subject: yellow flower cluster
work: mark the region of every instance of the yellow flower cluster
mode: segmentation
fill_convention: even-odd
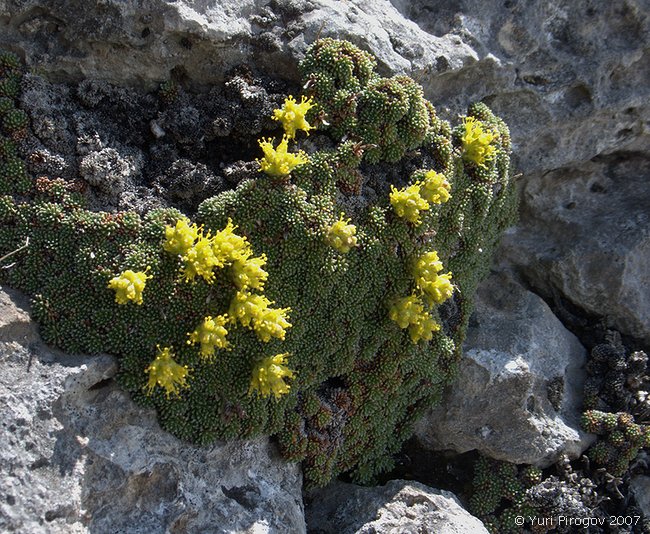
[[[425,211],[429,209],[429,203],[420,195],[420,182],[416,183],[403,189],[398,190],[393,186],[391,186],[390,202],[398,216],[404,218],[408,221],[416,225],[421,224],[420,215],[420,211]]]
[[[177,363],[173,358],[173,354],[168,346],[162,349],[158,348],[158,355],[150,365],[145,369],[145,373],[148,373],[149,379],[146,386],[147,394],[151,394],[155,386],[157,385],[165,389],[167,397],[171,395],[179,395],[179,388],[183,388],[187,387],[186,378],[189,372],[187,366],[183,366]]]
[[[284,135],[277,148],[273,148],[273,140],[269,139],[261,139],[258,142],[264,153],[264,158],[257,160],[262,171],[271,176],[279,178],[287,176],[297,167],[308,162],[309,160],[306,154],[302,151],[295,153],[288,152],[288,137]]]
[[[221,266],[227,265],[233,262],[245,259],[252,255],[252,250],[246,238],[238,235],[234,231],[237,227],[233,225],[232,221],[229,219],[226,227],[222,230],[217,232],[211,240],[211,244],[215,255],[219,260]]]
[[[436,323],[427,311],[425,311],[422,301],[415,295],[412,295],[398,299],[394,302],[389,312],[389,317],[399,325],[403,329],[408,328],[411,339],[415,343],[423,339],[428,342],[432,337],[433,332],[440,330],[440,325]]]
[[[192,332],[188,334],[189,336],[188,344],[193,344],[200,343],[200,348],[199,355],[210,362],[214,357],[215,349],[225,349],[229,348],[229,343],[226,338],[228,332],[225,326],[229,319],[227,315],[220,315],[213,319],[211,316],[205,317],[204,321]]]
[[[254,257],[252,249],[246,238],[235,233],[236,226],[229,220],[226,227],[213,235],[185,219],[181,219],[173,226],[166,226],[163,249],[182,258],[183,264],[182,275],[188,282],[200,276],[210,283],[215,279],[214,269],[231,266],[233,282],[238,291],[232,300],[229,313],[215,317],[207,316],[195,330],[188,333],[188,345],[200,344],[199,355],[205,362],[212,363],[217,349],[230,349],[226,325],[239,322],[244,326],[254,330],[261,341],[268,342],[273,338],[284,340],[287,329],[293,326],[287,321],[290,309],[272,308],[271,303],[264,295],[252,294],[250,290],[263,290],[268,274],[263,268],[267,262],[266,255]],[[150,376],[145,388],[149,395],[157,385],[165,389],[167,395],[179,395],[180,388],[187,387],[188,367],[177,364],[174,360],[171,346],[158,350],[158,354],[145,371]],[[293,377],[293,373],[284,366],[286,354],[267,358],[257,364],[250,387],[265,395],[273,394],[277,397],[288,392],[289,388],[283,381],[283,377]],[[108,286],[117,290],[116,300],[122,304],[131,299],[141,304],[146,274],[127,271],[111,281]]]
[[[201,230],[196,241],[192,246],[183,256],[184,266],[182,272],[187,282],[194,280],[197,275],[202,277],[205,281],[209,283],[213,282],[215,276],[213,271],[215,267],[220,266],[220,262],[214,252],[209,233],[205,236]]]
[[[285,340],[286,329],[292,326],[287,320],[290,308],[273,308],[269,307],[272,303],[263,295],[252,294],[245,290],[236,293],[231,302],[229,313],[232,322],[238,321],[245,327],[253,329],[261,341],[268,342],[272,338],[276,338],[281,340]]]
[[[420,194],[428,203],[439,204],[447,202],[450,198],[450,185],[444,175],[433,170],[429,170],[425,175],[421,183]]]
[[[430,209],[430,203],[439,204],[446,202],[450,199],[449,189],[450,185],[443,174],[430,170],[425,175],[423,180],[419,180],[406,188],[398,189],[391,185],[390,202],[398,216],[417,226],[421,224],[420,213]]]
[[[309,130],[314,129],[305,119],[306,114],[314,105],[311,97],[307,100],[303,95],[299,105],[292,95],[285,99],[282,109],[274,109],[273,115],[273,119],[281,122],[288,138],[293,139],[297,130],[304,130],[309,136]]]
[[[210,233],[204,234],[202,229],[195,224],[189,225],[186,220],[178,220],[175,227],[167,226],[165,230],[165,241],[162,247],[168,252],[181,255],[184,263],[182,273],[187,281],[191,281],[200,276],[209,283],[213,282],[215,277],[214,272],[215,267],[220,268],[232,265],[232,272],[235,283],[239,289],[247,288],[262,289],[269,274],[261,268],[266,264],[266,256],[253,257],[253,252],[246,238],[234,233],[235,227],[230,219],[225,228],[217,232],[212,237]]]
[[[253,374],[248,393],[256,392],[260,395],[265,397],[273,394],[277,400],[281,395],[289,393],[290,387],[284,380],[286,378],[291,379],[296,375],[286,366],[288,353],[285,353],[265,358],[256,364],[253,370]]]
[[[108,284],[108,288],[115,290],[115,301],[119,304],[126,304],[131,300],[140,306],[143,302],[142,294],[146,284],[146,280],[152,277],[141,271],[135,272],[131,270],[127,270],[118,276],[111,279]]]
[[[495,146],[491,144],[495,138],[495,134],[492,131],[485,129],[483,123],[472,116],[464,118],[464,132],[462,136],[462,155],[463,159],[468,160],[481,167],[486,168],[486,162],[491,161],[494,157],[496,150]]]
[[[443,267],[436,251],[431,251],[422,255],[416,260],[413,273],[417,287],[424,293],[426,299],[432,304],[440,304],[451,297],[454,288],[451,282],[451,272],[444,274],[439,274]]]
[[[190,226],[187,219],[179,219],[174,227],[170,226],[166,226],[165,231],[165,241],[163,245],[164,250],[172,254],[185,255],[192,247],[194,243],[199,237],[199,229],[194,225]]]
[[[431,251],[423,254],[416,259],[412,269],[416,285],[423,295],[424,302],[415,294],[396,300],[392,305],[389,312],[389,317],[403,329],[408,328],[411,339],[415,343],[423,339],[428,342],[432,337],[433,332],[440,330],[440,325],[436,323],[425,308],[425,304],[429,306],[440,304],[451,297],[455,287],[451,284],[451,272],[444,274],[439,274],[444,267],[436,251]]]
[[[341,253],[348,253],[352,248],[357,246],[356,229],[356,225],[350,224],[350,219],[345,220],[342,213],[340,219],[331,225],[328,230],[326,239],[327,239],[328,244]]]
[[[257,160],[261,170],[270,176],[277,178],[287,177],[295,168],[308,162],[310,158],[302,151],[292,153],[288,151],[288,143],[290,139],[294,139],[297,130],[304,130],[309,136],[309,131],[315,128],[307,122],[305,116],[314,105],[311,98],[307,99],[303,96],[298,104],[293,96],[289,96],[285,100],[282,108],[274,110],[272,119],[281,121],[285,132],[276,149],[273,145],[275,140],[261,138],[258,142],[263,151],[264,157]]]
[[[267,261],[266,254],[256,257],[248,257],[236,260],[232,263],[232,274],[235,285],[241,290],[246,288],[262,290],[269,274],[263,268]]]

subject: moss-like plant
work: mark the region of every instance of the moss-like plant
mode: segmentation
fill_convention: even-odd
[[[29,293],[44,339],[70,352],[108,352],[120,358],[119,382],[142,405],[156,407],[162,427],[183,439],[196,443],[274,434],[286,459],[302,461],[307,482],[317,486],[346,471],[358,482],[367,482],[388,467],[420,414],[437,399],[455,371],[477,284],[489,268],[491,254],[503,229],[513,220],[515,204],[509,164],[510,142],[507,126],[482,104],[471,106],[466,120],[455,129],[438,118],[419,85],[408,77],[381,78],[374,70],[374,59],[348,42],[325,39],[313,44],[301,65],[308,94],[299,100],[290,97],[274,116],[286,129],[281,140],[261,140],[260,175],[201,203],[194,222],[171,208],[146,214],[93,212],[86,210],[76,184],[42,177],[26,188],[15,172],[0,181],[0,257],[19,249],[29,237],[29,246],[11,257],[12,266],[1,270],[2,280]],[[395,162],[417,149],[425,166],[408,176],[396,177],[402,186],[350,211],[348,200],[363,191],[369,163]],[[334,148],[308,153],[299,149],[300,139],[319,130],[333,137]],[[474,125],[479,141],[466,132],[469,121]],[[3,164],[16,157],[2,152]]]

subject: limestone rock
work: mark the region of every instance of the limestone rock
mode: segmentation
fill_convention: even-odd
[[[437,37],[421,30],[416,23],[405,18],[388,2],[341,3],[336,0],[281,0],[270,2],[251,0],[224,0],[217,3],[169,2],[159,0],[131,3],[109,0],[99,5],[89,4],[80,0],[64,1],[19,0],[0,2],[0,25],[5,35],[0,41],[10,42],[26,55],[30,63],[39,64],[44,70],[64,79],[97,78],[130,85],[145,85],[152,87],[154,83],[168,80],[172,74],[200,85],[222,81],[225,72],[239,63],[253,62],[262,70],[295,80],[297,75],[294,54],[299,54],[320,35],[351,39],[361,46],[372,50],[384,66],[394,71],[410,69],[412,60],[432,62],[441,54],[448,53],[445,64],[458,69],[475,56],[474,52],[456,36]]]
[[[650,476],[638,475],[631,478],[630,484],[638,505],[645,517],[650,521]]]
[[[650,158],[637,153],[603,156],[592,162],[585,162],[578,167],[550,172],[530,180],[523,186],[522,216],[518,228],[504,237],[502,251],[506,261],[516,265],[532,286],[561,305],[560,298],[588,313],[606,318],[609,326],[650,344],[650,262],[650,191],[647,186],[650,175]]]
[[[22,341],[31,330],[26,311],[5,293],[0,292],[0,325],[12,325],[11,329],[0,326],[0,443],[0,468],[3,474],[0,480],[0,529],[4,532],[57,533],[118,532],[126,533],[195,532],[305,532],[299,466],[285,463],[266,438],[243,442],[218,443],[207,448],[193,447],[160,430],[152,411],[137,407],[115,384],[113,378],[117,369],[116,361],[108,356],[70,356],[48,349],[31,334],[32,347]]]
[[[416,427],[416,435],[423,446],[435,450],[452,450],[461,453],[476,449],[490,457],[515,463],[526,463],[545,467],[555,462],[563,452],[575,458],[589,445],[588,436],[579,430],[580,401],[584,377],[580,369],[585,362],[586,352],[577,339],[565,329],[543,301],[504,275],[492,275],[479,289],[476,310],[472,317],[457,378],[446,390],[440,404],[429,411]]]
[[[384,486],[374,487],[363,487],[337,482],[311,494],[312,504],[306,511],[309,531],[315,534],[402,534],[413,533],[459,534],[463,533],[482,534],[487,532],[482,522],[468,513],[461,505],[453,493],[432,488],[417,482],[401,480],[392,480]]]

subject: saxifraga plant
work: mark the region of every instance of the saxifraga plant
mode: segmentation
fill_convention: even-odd
[[[419,415],[436,400],[455,372],[477,284],[488,270],[493,249],[516,212],[510,168],[510,140],[507,127],[484,104],[474,104],[456,128],[438,117],[417,83],[405,76],[382,78],[375,71],[375,59],[347,42],[323,38],[310,47],[301,66],[307,93],[298,100],[290,96],[273,115],[285,132],[281,139],[261,139],[260,174],[202,203],[193,222],[174,209],[155,210],[147,214],[92,212],[84,208],[83,197],[75,183],[41,177],[26,186],[10,146],[0,154],[6,172],[0,176],[0,257],[17,249],[29,238],[29,246],[11,257],[12,266],[2,270],[3,281],[30,294],[44,340],[71,352],[108,352],[120,358],[119,382],[139,404],[156,408],[162,427],[180,438],[199,444],[263,434],[274,435],[286,459],[302,462],[308,485],[322,485],[344,471],[363,484],[388,468]],[[374,203],[364,198],[364,183],[377,164],[396,169],[403,157],[419,157],[424,165],[409,176],[395,176],[395,183]],[[332,148],[308,152],[297,149],[308,135],[330,136]],[[351,196],[360,200],[349,210]]]

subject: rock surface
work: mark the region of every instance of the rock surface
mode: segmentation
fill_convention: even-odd
[[[482,534],[488,532],[481,521],[469,514],[461,505],[453,493],[432,488],[417,482],[401,480],[392,480],[384,486],[374,487],[363,487],[337,482],[311,494],[312,506],[306,508],[307,521],[309,532],[316,534],[416,534],[421,533],[452,534]]]
[[[631,479],[631,487],[638,505],[646,519],[650,520],[650,476],[638,475]]]
[[[574,168],[552,171],[524,184],[520,226],[503,239],[502,253],[509,263],[516,265],[532,286],[561,305],[561,298],[591,314],[606,318],[608,326],[650,344],[650,243],[650,190],[647,186],[650,176],[650,157],[634,154],[603,156]]]
[[[416,436],[422,445],[433,450],[451,450],[461,453],[476,449],[486,455],[496,459],[545,467],[555,462],[563,452],[575,458],[589,445],[589,437],[579,430],[580,402],[584,377],[580,369],[585,362],[586,352],[575,336],[566,330],[542,300],[502,274],[491,276],[479,289],[476,310],[472,317],[457,378],[446,390],[440,405],[431,409],[416,427]]]
[[[245,442],[235,442],[203,448],[189,446],[161,430],[152,411],[137,407],[113,382],[117,364],[112,357],[65,356],[42,345],[23,305],[12,293],[0,292],[0,443],[0,468],[3,474],[0,480],[0,529],[4,532],[56,533],[119,532],[123,533],[240,532],[305,532],[299,466],[285,463],[266,438]]]

